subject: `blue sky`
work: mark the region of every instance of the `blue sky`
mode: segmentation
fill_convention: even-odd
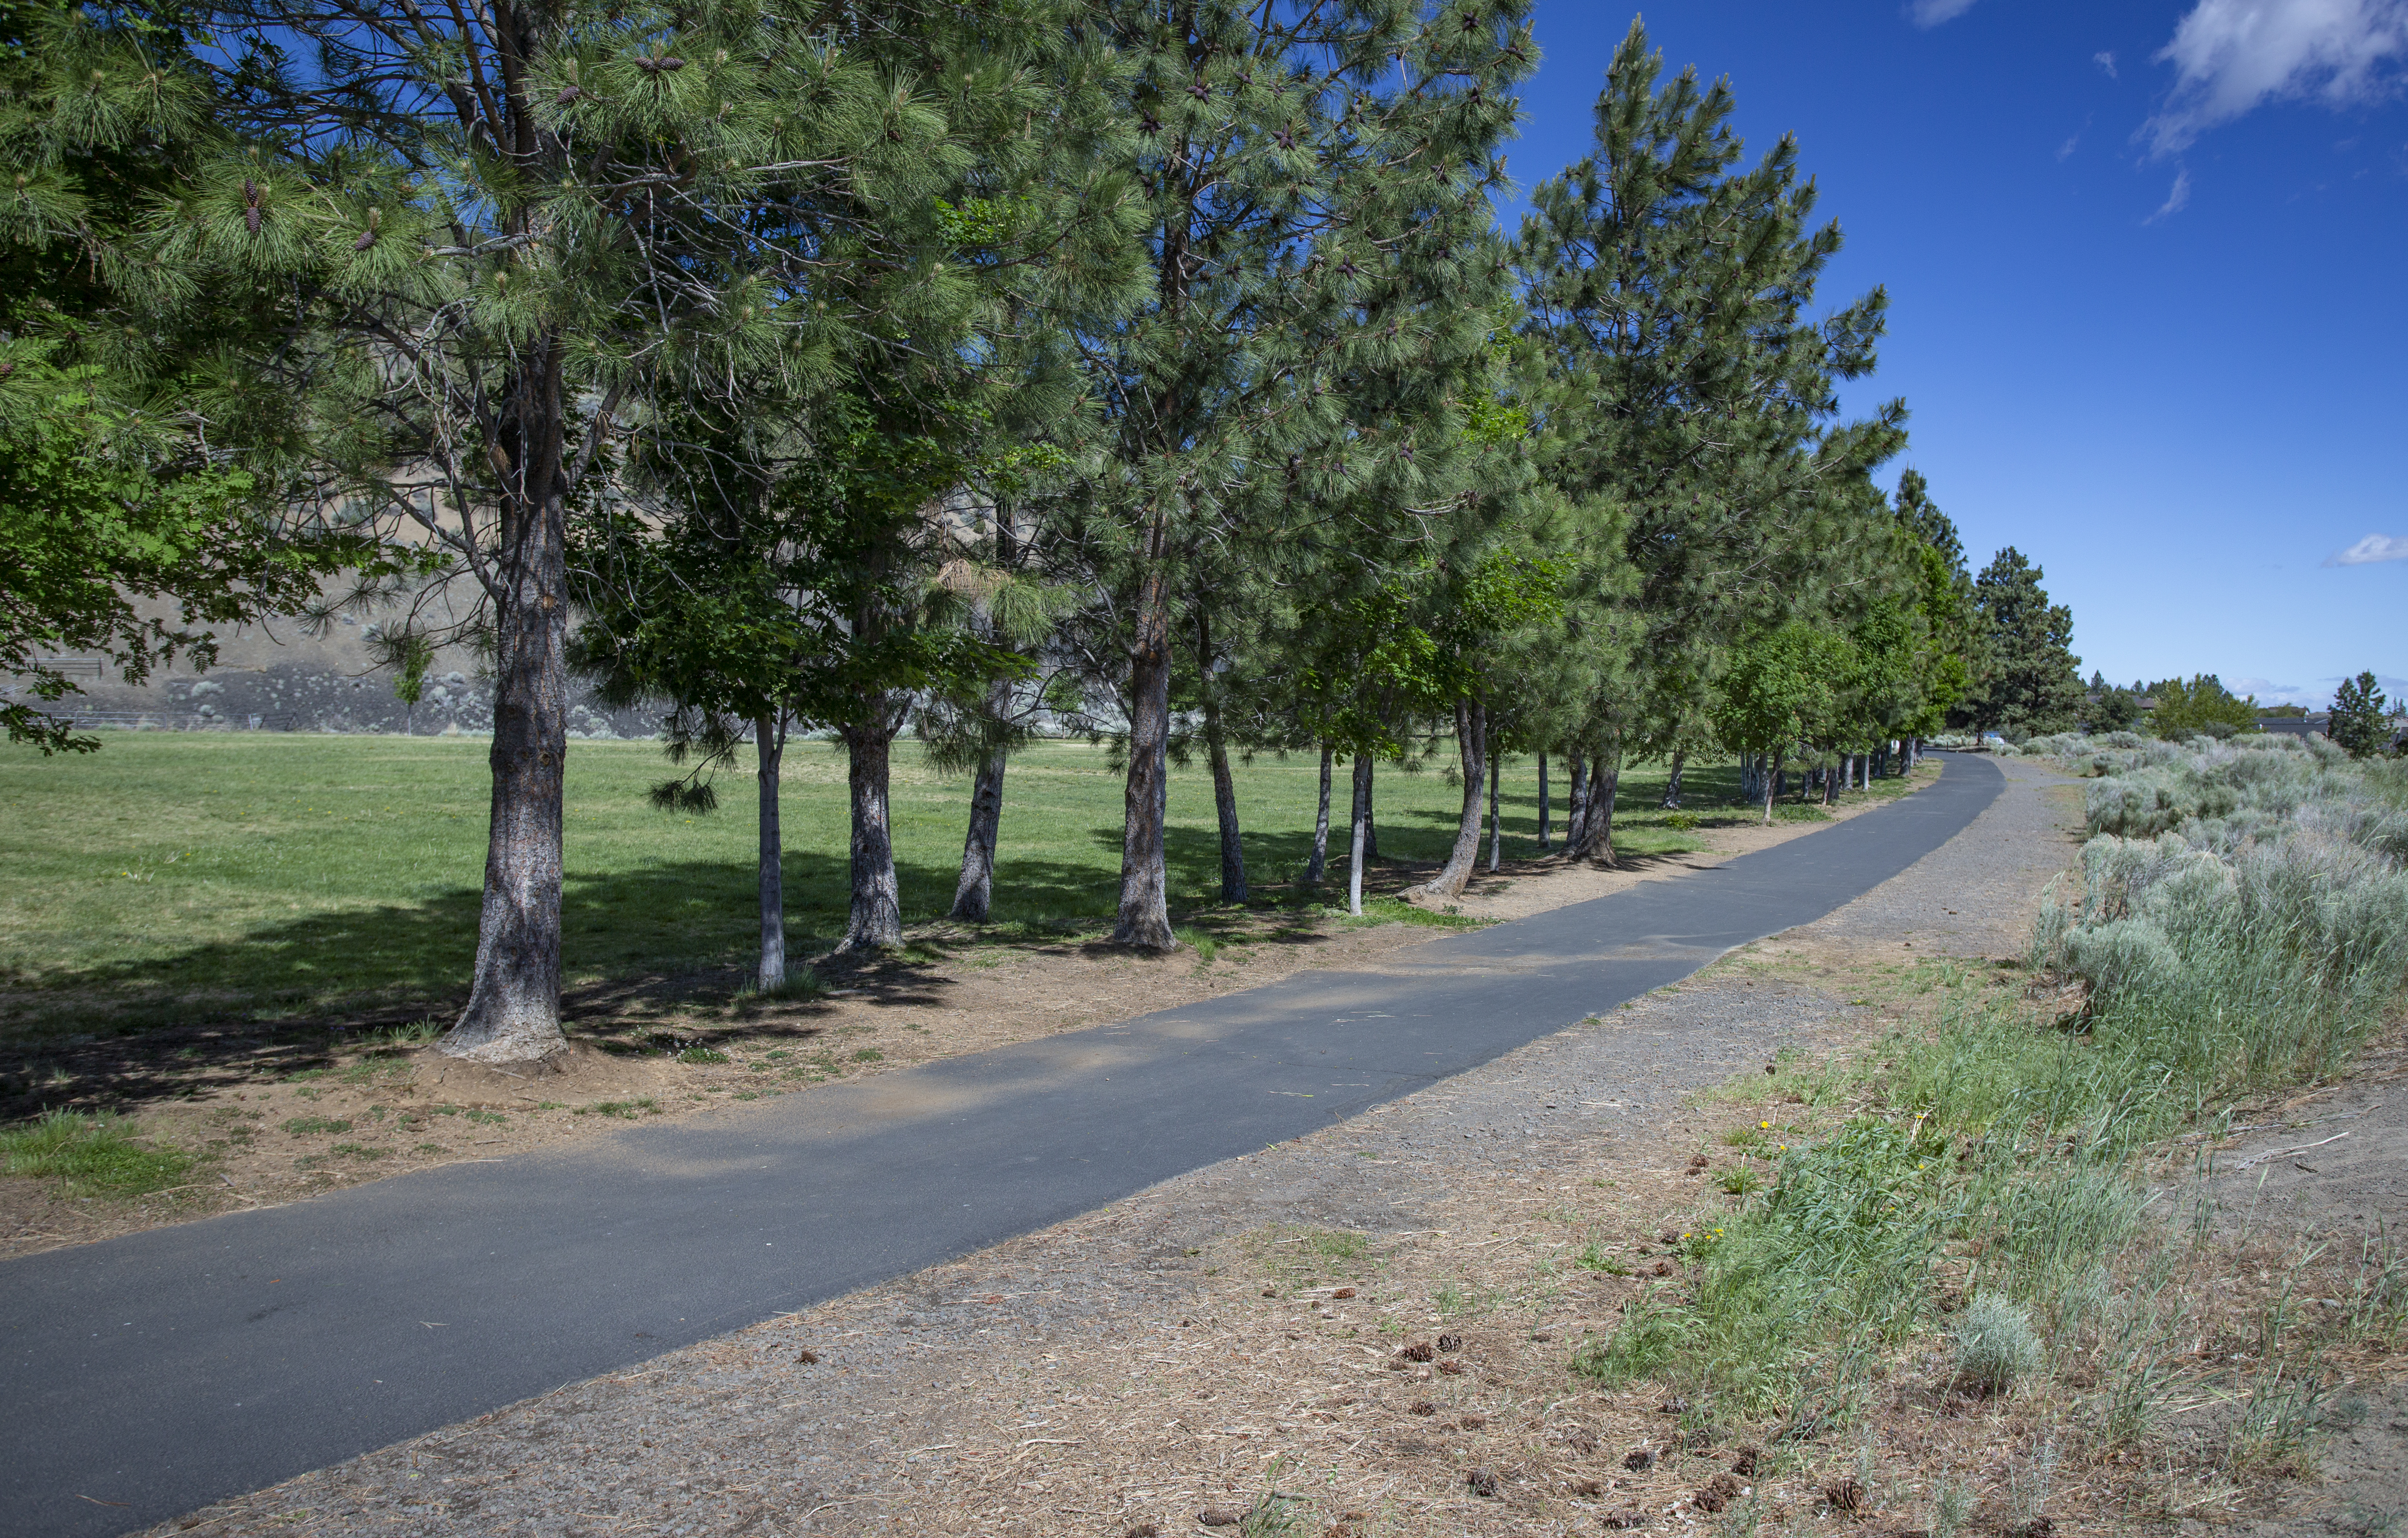
[[[2371,667],[2396,695],[2408,688],[2408,0],[1695,0],[1645,12],[1669,66],[1729,77],[1752,152],[1789,131],[1848,242],[1822,293],[1834,304],[1880,283],[1892,298],[1882,371],[1850,398],[1855,409],[1900,394],[1913,409],[1911,463],[1961,528],[1974,567],[2009,543],[2043,566],[2050,593],[2074,610],[2076,652],[2116,681],[2212,671],[2236,689],[2321,706],[2339,678]],[[1526,188],[1587,152],[1591,106],[1632,8],[1540,0],[1535,24],[1546,62],[1523,96],[1526,121],[1510,170]]]

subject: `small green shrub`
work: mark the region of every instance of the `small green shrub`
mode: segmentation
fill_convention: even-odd
[[[1984,1293],[1967,1307],[1956,1327],[1954,1369],[1957,1382],[1988,1394],[2002,1394],[2041,1364],[2043,1351],[2031,1325],[2028,1310],[1995,1293]]]
[[[1214,937],[1193,926],[1174,930],[1174,939],[1180,944],[1192,949],[1199,964],[1209,964],[1213,961],[1220,945]]]
[[[883,1052],[874,1047],[864,1047],[856,1050],[852,1054],[852,1061],[858,1062],[874,1062],[883,1061]]]
[[[166,1189],[179,1183],[195,1160],[182,1150],[137,1143],[108,1114],[53,1110],[29,1122],[0,1131],[0,1170],[10,1175],[57,1180],[65,1195],[92,1194],[128,1197]]]
[[[1682,1354],[1691,1333],[1690,1321],[1675,1309],[1662,1306],[1651,1299],[1634,1298],[1625,1303],[1621,1324],[1606,1338],[1587,1337],[1574,1352],[1570,1365],[1573,1372],[1609,1388],[1662,1373]]]

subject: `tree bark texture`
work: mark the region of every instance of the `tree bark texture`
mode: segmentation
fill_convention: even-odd
[[[1008,755],[999,748],[983,756],[977,769],[957,889],[949,918],[982,923],[990,917],[994,867],[999,832],[999,816]]]
[[[889,948],[901,944],[898,884],[894,862],[889,808],[891,746],[896,728],[889,712],[880,711],[866,724],[843,733],[848,749],[851,812],[850,879],[851,902],[847,932],[837,949],[843,951]]]
[[[1586,813],[1583,822],[1580,845],[1571,851],[1575,858],[1584,858],[1609,868],[1619,868],[1611,842],[1612,825],[1623,757],[1618,747],[1611,753],[1597,756],[1588,784]]]
[[[1489,834],[1488,869],[1492,874],[1499,868],[1501,854],[1501,826],[1498,815],[1500,763],[1492,747],[1488,755],[1488,783],[1487,787]]]
[[[1208,755],[1213,786],[1221,865],[1221,895],[1224,903],[1244,904],[1249,896],[1230,761],[1220,725],[1218,706],[1207,693],[1206,726]]]
[[[494,455],[508,467],[496,515],[494,552],[484,588],[493,606],[495,676],[489,838],[473,983],[465,1011],[439,1045],[449,1055],[490,1063],[539,1061],[566,1044],[560,1022],[563,857],[563,794],[567,714],[565,649],[567,605],[559,348],[544,349],[510,390],[511,411]]]
[[[1675,750],[1670,762],[1666,791],[1660,805],[1664,810],[1677,810],[1681,805],[1682,783],[1685,763],[1685,750]]]
[[[1359,751],[1353,756],[1352,768],[1353,789],[1350,844],[1349,913],[1361,915],[1364,874],[1368,858],[1367,838],[1369,818],[1372,759],[1370,755]]]
[[[1537,757],[1538,811],[1537,841],[1539,852],[1544,854],[1550,849],[1549,818],[1549,787],[1547,755],[1541,751]]]
[[[1320,755],[1317,808],[1312,847],[1305,876],[1305,884],[1317,887],[1325,878],[1332,790],[1333,748],[1326,743],[1323,743]]]
[[[1585,815],[1588,790],[1586,762],[1582,754],[1575,752],[1569,755],[1570,776],[1565,830],[1565,852],[1568,858],[1577,858]]]
[[[1764,804],[1763,824],[1768,826],[1772,819],[1773,803],[1778,794],[1782,771],[1780,754],[1770,755],[1764,778]]]
[[[758,886],[760,942],[756,985],[764,993],[781,988],[788,979],[782,900],[782,852],[780,775],[784,743],[783,722],[777,717],[763,716],[754,721],[758,797]]]
[[[1120,897],[1112,943],[1165,952],[1178,947],[1168,918],[1164,834],[1170,667],[1168,595],[1160,560],[1151,562],[1140,587],[1129,691],[1130,739],[1125,802],[1124,848]]]
[[[1436,876],[1416,890],[1425,896],[1451,898],[1460,895],[1478,860],[1486,752],[1484,703],[1477,699],[1456,701],[1455,714],[1462,773],[1463,800],[1455,844],[1445,863]]]

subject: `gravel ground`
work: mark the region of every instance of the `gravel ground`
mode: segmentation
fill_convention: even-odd
[[[2007,756],[1994,761],[2008,777],[2006,790],[1967,830],[1898,876],[1814,922],[1791,932],[1784,939],[1852,948],[1874,946],[1955,955],[2019,958],[2025,950],[2031,907],[2049,879],[2074,861],[2081,826],[2080,782],[2033,761]]]

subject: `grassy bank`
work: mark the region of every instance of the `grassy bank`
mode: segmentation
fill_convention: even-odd
[[[85,1030],[95,1018],[139,1025],[146,1001],[184,1015],[197,1005],[263,1019],[452,1000],[472,961],[486,821],[485,744],[474,739],[122,733],[90,758],[0,758],[0,980],[9,1030]],[[566,965],[571,985],[737,961],[752,942],[753,788],[749,776],[724,779],[722,810],[707,818],[653,812],[643,791],[665,772],[653,744],[577,743],[567,762]],[[995,898],[997,925],[1059,932],[1108,922],[1116,895],[1123,787],[1097,748],[1046,742],[1015,759],[1008,781]],[[846,899],[843,757],[814,743],[790,753],[783,785],[790,924],[802,952],[838,930]],[[906,919],[932,920],[951,904],[969,787],[933,772],[909,742],[896,755],[893,819]],[[1240,770],[1238,788],[1250,872],[1273,898],[1300,873],[1309,851],[1318,770],[1313,760],[1264,758]],[[1392,860],[1436,861],[1451,840],[1460,793],[1442,774],[1389,771],[1377,785],[1381,851]],[[1214,903],[1219,862],[1209,778],[1200,764],[1172,775],[1168,838],[1171,900],[1182,921]],[[1661,775],[1628,776],[1616,847],[1632,854],[1695,847],[1655,807]],[[1509,769],[1503,804],[1509,858],[1536,852],[1535,766],[1524,759]],[[1690,769],[1691,811],[1734,790],[1728,769]]]
[[[1685,1398],[1695,1421],[1755,1426],[1776,1443],[1844,1431],[1913,1374],[1934,1407],[2007,1403],[2048,1427],[2050,1459],[2158,1459],[2171,1479],[2231,1480],[2299,1461],[2339,1405],[2326,1353],[2397,1344],[2408,1301],[2399,1262],[2378,1233],[2348,1254],[2303,1246],[2287,1274],[2240,1286],[2213,1244],[2218,1219],[2192,1166],[2233,1124],[2235,1108],[2334,1074],[2399,1011],[2408,974],[2408,881],[2395,840],[2408,799],[2396,774],[2299,746],[2202,746],[2174,753],[2133,749],[2091,788],[2082,871],[2045,903],[2024,966],[1928,961],[1859,978],[1855,986],[1904,1021],[1858,1053],[1813,1068],[1790,1059],[1731,1091],[1761,1113],[1726,1138],[1748,1159],[1683,1226],[1684,1277],[1627,1304],[1617,1328],[1585,1346],[1578,1368],[1606,1385],[1654,1378]],[[2177,1413],[2214,1407],[2214,1435],[2176,1449],[2160,1437]],[[2077,771],[2121,748],[2077,742],[2058,748]],[[2321,1311],[2301,1304],[2315,1290],[2335,1295]]]

